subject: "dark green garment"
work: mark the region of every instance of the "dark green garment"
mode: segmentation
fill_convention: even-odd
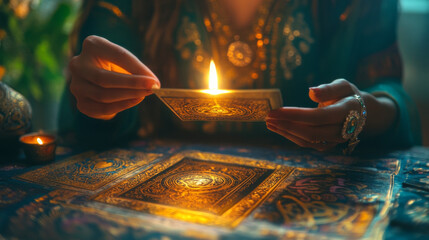
[[[375,143],[384,147],[406,147],[419,144],[421,140],[418,114],[414,105],[401,86],[402,68],[396,41],[397,2],[389,0],[310,1],[300,0],[283,1],[277,0],[270,5],[270,14],[265,26],[269,25],[262,40],[267,39],[264,43],[266,70],[260,70],[255,81],[245,81],[240,76],[232,77],[226,82],[226,88],[278,88],[282,91],[284,106],[317,107],[308,97],[308,88],[343,77],[353,83],[362,90],[390,97],[396,102],[399,111],[396,126],[387,134],[376,139],[366,139],[366,143]],[[135,134],[140,127],[142,133],[148,129],[155,129],[154,134],[162,134],[169,135],[175,132],[190,132],[209,137],[214,134],[230,134],[246,136],[271,138],[275,135],[266,129],[265,123],[246,124],[236,123],[205,123],[187,124],[179,122],[155,97],[151,96],[144,100],[140,107],[135,107],[119,113],[114,119],[107,121],[91,119],[77,111],[70,92],[66,90],[63,99],[59,121],[60,133],[73,133],[75,139],[86,146],[111,145],[128,139]],[[177,63],[177,78],[175,83],[165,83],[160,79],[163,87],[208,88],[204,80],[208,70],[201,67],[196,59],[219,58],[219,48],[213,46],[214,33],[210,32],[204,21],[204,14],[199,3],[190,0],[183,2],[174,35],[173,53]],[[141,56],[145,46],[138,34],[136,23],[132,16],[132,1],[117,1],[98,1],[92,6],[80,31],[77,54],[80,52],[80,45],[88,35],[98,35],[126,48],[137,56]],[[124,15],[117,17],[109,6],[117,6]],[[227,59],[219,59],[224,63],[219,65],[221,76],[228,63]],[[149,60],[140,57],[141,61],[147,64]]]

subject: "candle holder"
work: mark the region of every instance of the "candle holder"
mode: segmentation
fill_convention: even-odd
[[[56,136],[44,133],[31,133],[21,136],[19,139],[25,154],[27,162],[34,164],[40,164],[52,162],[55,158],[56,140]]]
[[[168,89],[152,90],[171,110],[178,117],[183,121],[238,121],[255,122],[264,121],[269,111],[282,107],[282,99],[280,89],[235,90],[228,90],[218,89],[212,90]]]

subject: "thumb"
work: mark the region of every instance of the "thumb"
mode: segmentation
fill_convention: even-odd
[[[318,103],[318,106],[319,108],[327,106],[334,104],[338,100],[330,100],[324,101],[320,98],[318,96],[318,89],[316,88],[310,88],[309,91],[309,98],[314,102]]]
[[[342,79],[338,79],[328,84],[324,84],[314,87],[309,88],[309,96],[311,100],[317,103],[321,104],[328,105],[341,99],[355,94],[359,92],[357,88],[351,83],[346,80]]]

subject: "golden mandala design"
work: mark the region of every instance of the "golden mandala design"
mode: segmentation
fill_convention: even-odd
[[[270,110],[269,102],[265,99],[208,99],[200,98],[202,99],[194,98],[164,98],[165,102],[171,107],[182,120],[232,120],[251,121],[261,119],[263,119]]]
[[[253,55],[253,51],[247,43],[240,41],[234,41],[228,46],[227,55],[229,61],[235,66],[240,67],[244,67],[248,65],[252,62]]]
[[[230,187],[233,185],[234,181],[231,176],[225,175],[227,174],[209,172],[193,171],[187,172],[180,172],[169,176],[163,181],[166,187],[172,189],[176,191],[189,191],[197,193],[214,192],[221,191]]]
[[[105,173],[115,171],[122,168],[127,167],[124,165],[126,165],[124,161],[119,158],[113,158],[104,157],[100,158],[95,161],[90,161],[86,162],[78,167],[78,173],[81,174],[88,174]]]
[[[208,116],[216,116],[220,114],[222,115],[229,116],[233,116],[235,115],[240,116],[247,115],[250,111],[251,113],[251,109],[241,108],[237,105],[238,106],[223,106],[216,104],[212,104],[214,105],[201,105],[191,106],[193,112]]]

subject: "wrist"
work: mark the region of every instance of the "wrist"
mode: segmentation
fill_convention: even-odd
[[[390,97],[383,95],[376,95],[366,94],[365,100],[368,110],[368,117],[365,130],[364,131],[364,135],[370,137],[378,136],[384,134],[389,131],[393,129],[397,120],[397,112],[398,110],[395,102]]]

